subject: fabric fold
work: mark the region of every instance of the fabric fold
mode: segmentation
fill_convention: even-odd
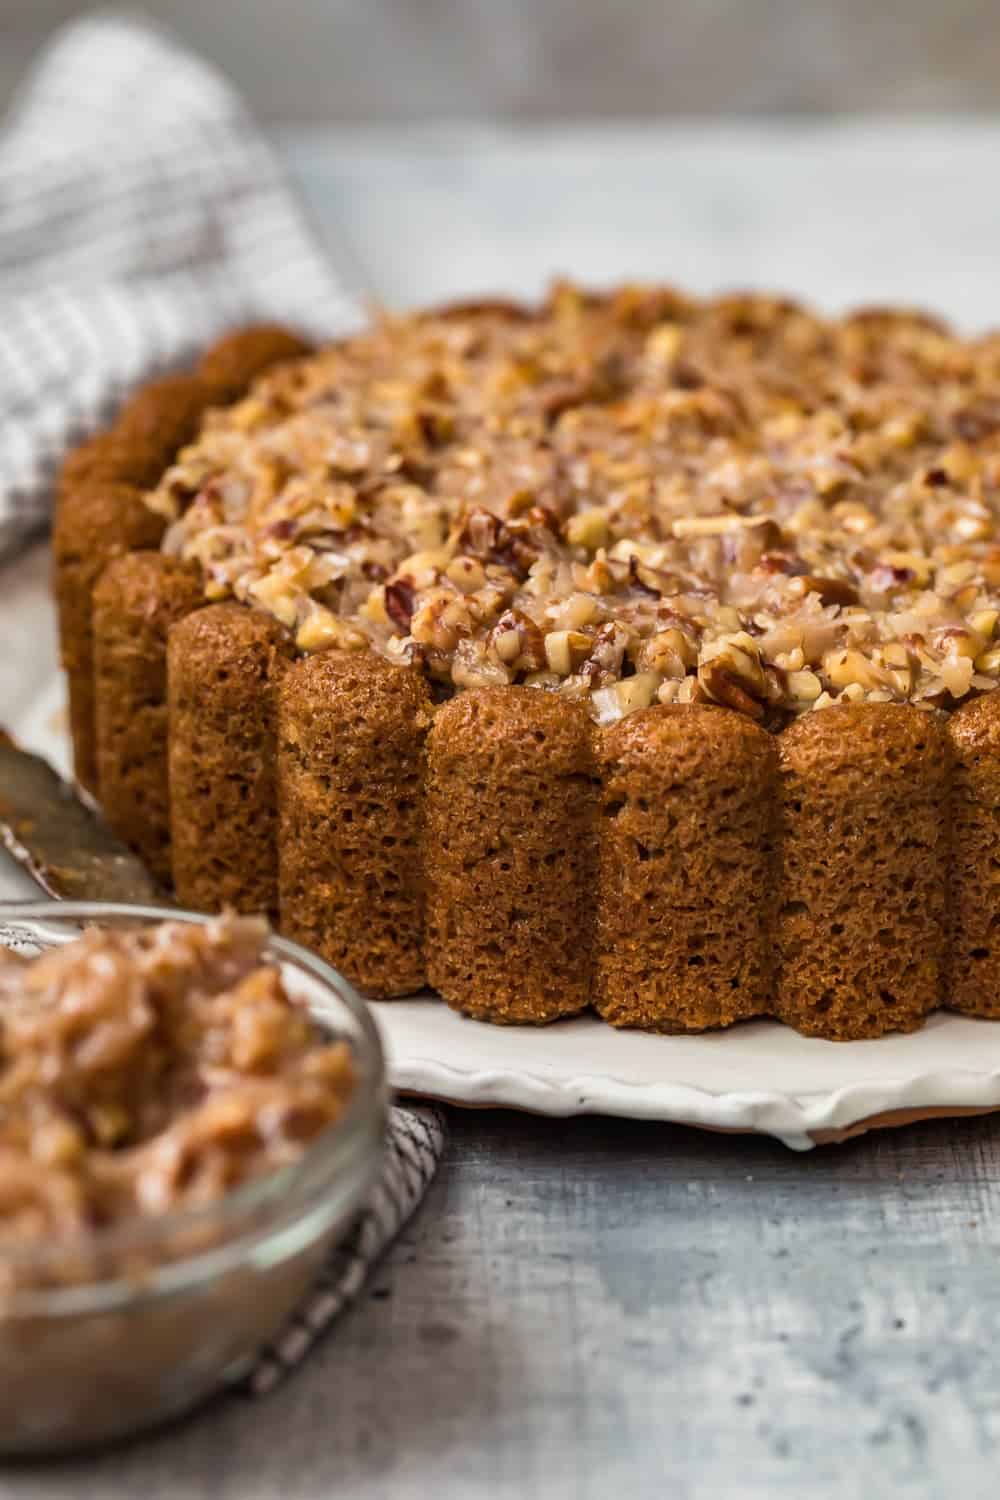
[[[253,320],[281,320],[317,337],[331,337],[361,325],[362,309],[316,242],[276,158],[227,80],[157,27],[127,16],[99,13],[68,26],[50,43],[15,100],[0,135],[0,555],[46,521],[54,473],[65,450],[107,421],[135,383],[183,362],[227,328]]]

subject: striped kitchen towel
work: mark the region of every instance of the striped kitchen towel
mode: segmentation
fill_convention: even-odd
[[[418,1206],[436,1170],[445,1140],[444,1114],[437,1106],[421,1104],[393,1107],[382,1173],[369,1201],[347,1240],[337,1247],[315,1286],[273,1344],[261,1353],[255,1365],[241,1381],[239,1389],[252,1397],[267,1394],[304,1359],[319,1337],[364,1286],[371,1268]]]
[[[227,80],[160,29],[117,13],[97,13],[57,33],[18,95],[0,134],[0,556],[46,520],[53,476],[65,449],[107,421],[131,386],[186,359],[225,329],[247,321],[273,318],[327,338],[361,323],[360,304],[315,241],[271,151]]]

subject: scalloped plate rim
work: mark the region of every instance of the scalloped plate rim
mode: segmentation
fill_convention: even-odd
[[[588,1114],[677,1123],[716,1131],[761,1133],[799,1150],[810,1149],[819,1139],[835,1139],[877,1117],[899,1114],[912,1118],[949,1112],[984,1112],[1000,1108],[1000,1029],[997,1029],[996,1067],[973,1067],[973,1048],[982,1060],[981,1037],[969,1045],[969,1065],[936,1067],[920,1053],[937,1051],[944,1032],[950,1041],[971,1019],[938,1013],[921,1032],[853,1046],[888,1048],[902,1040],[921,1060],[905,1066],[894,1047],[883,1076],[852,1077],[852,1055],[844,1044],[826,1043],[829,1081],[822,1087],[769,1087],[765,1078],[755,1087],[708,1088],[689,1073],[656,1080],[638,1077],[619,1065],[614,1072],[594,1066],[560,1068],[550,1038],[558,1038],[559,1028],[497,1027],[465,1021],[428,994],[411,1000],[372,1002],[390,1060],[390,1075],[396,1089],[468,1107],[506,1107],[559,1118]],[[609,1029],[596,1018],[575,1018],[576,1027],[586,1026],[596,1049],[608,1039]],[[735,1055],[746,1027],[714,1036]],[[459,1054],[447,1048],[447,1029],[455,1023],[462,1027],[463,1046]],[[488,1055],[513,1046],[520,1054],[516,1063]],[[445,1028],[445,1046],[428,1055],[441,1022]],[[671,1048],[666,1066],[684,1068],[683,1053]],[[670,1037],[643,1038],[654,1046],[678,1040]],[[784,1034],[778,1023],[755,1023]],[[977,1029],[992,1022],[970,1022]]]

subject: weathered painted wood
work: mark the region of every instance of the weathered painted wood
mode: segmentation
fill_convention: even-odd
[[[1000,1236],[1000,1126],[979,1120],[915,1127],[802,1158],[759,1138],[717,1139],[684,1129],[605,1121],[539,1122],[526,1117],[487,1111],[455,1116],[449,1156],[425,1208],[358,1304],[306,1370],[267,1404],[226,1403],[155,1441],[87,1463],[0,1478],[0,1497],[146,1496],[148,1500],[327,1500],[402,1500],[432,1494],[462,1500],[603,1500],[619,1492],[638,1497],[871,1500],[881,1495],[937,1500],[994,1495],[1000,1408],[996,1282]]]

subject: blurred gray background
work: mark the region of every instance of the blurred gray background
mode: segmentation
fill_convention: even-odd
[[[261,118],[281,122],[372,122],[464,117],[519,121],[580,116],[734,115],[766,113],[993,111],[1000,99],[1000,3],[996,0],[739,0],[295,0],[149,0],[143,9],[167,22],[228,70]],[[0,0],[0,108],[33,53],[51,28],[83,8],[72,0]]]

